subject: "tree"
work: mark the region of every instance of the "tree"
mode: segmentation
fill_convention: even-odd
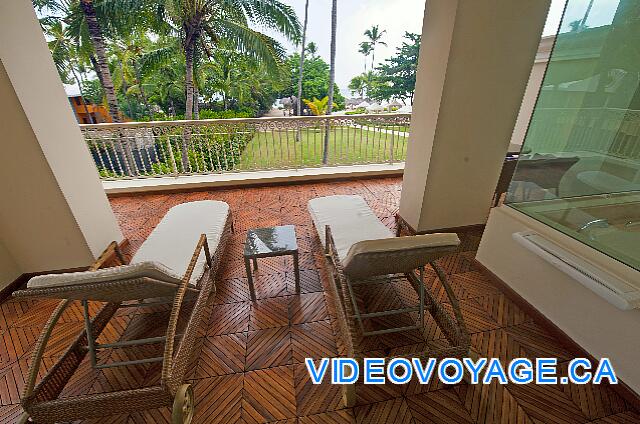
[[[376,100],[389,100],[393,98],[399,99],[405,104],[407,99],[412,105],[414,95],[421,36],[417,34],[406,32],[404,38],[408,41],[404,41],[401,46],[396,49],[395,55],[385,61],[385,63],[376,68],[377,72],[369,86],[369,96]]]
[[[371,63],[372,70],[375,66],[375,50],[378,45],[382,45],[387,46],[386,42],[380,41],[386,32],[386,30],[379,31],[379,25],[374,25],[369,29],[364,32],[364,34],[368,39],[368,43],[370,44],[372,57],[372,65]]]
[[[329,87],[329,70],[330,66],[319,56],[310,56],[305,61],[305,69],[302,82],[303,82],[302,98],[310,99],[316,97],[320,99],[328,95]],[[299,53],[295,53],[288,57],[285,63],[286,71],[286,84],[279,94],[280,97],[288,97],[296,95],[299,72]],[[344,98],[336,85],[334,96],[334,102],[339,110],[344,108]]]
[[[351,79],[350,83],[348,87],[352,94],[358,94],[359,97],[362,98],[365,96],[366,83],[364,75],[357,75]]]
[[[328,109],[329,101],[328,95],[321,99],[314,97],[312,101],[308,100],[309,99],[304,99],[304,103],[308,106],[312,114],[316,116],[325,115]]]
[[[308,14],[309,0],[306,0],[305,5],[305,11],[303,28],[301,44],[301,48],[299,68],[298,88],[297,95],[297,115],[302,115],[302,85],[304,69],[305,50],[306,36],[307,27],[308,21]]]
[[[47,23],[43,23],[43,29],[50,40],[47,44],[52,55],[53,60],[62,82],[67,83],[74,82],[78,87],[85,114],[87,115],[91,124],[95,123],[92,115],[90,114],[87,106],[79,69],[78,54],[72,42],[67,36],[60,21],[52,21]]]
[[[372,47],[371,43],[364,41],[366,42],[361,42],[359,46],[359,53],[363,54],[365,60],[364,61],[364,72],[366,72],[367,68],[367,59],[369,55],[370,55],[372,51]]]
[[[110,52],[114,86],[117,92],[128,99],[123,106],[129,106],[129,110],[125,112],[129,118],[135,118],[139,115],[149,116],[152,112],[148,97],[147,90],[152,87],[146,85],[144,81],[147,76],[146,68],[148,69],[152,60],[159,60],[149,56],[154,50],[155,45],[143,31],[133,31],[121,37],[111,44]],[[135,101],[137,107],[132,107],[131,99]]]
[[[281,33],[290,40],[297,42],[300,36],[300,25],[293,9],[278,0],[235,0],[231,1],[201,0],[195,2],[191,0],[157,0],[162,13],[173,26],[174,30],[180,34],[185,62],[186,119],[192,119],[194,95],[194,62],[198,49],[207,50],[223,41],[233,46],[235,50],[265,63],[268,69],[278,72],[284,56],[284,49],[275,39],[251,28],[252,24]]]
[[[92,0],[80,0],[80,6],[83,13],[88,31],[94,50],[96,61],[96,71],[98,74],[104,90],[110,115],[113,122],[120,122],[121,120],[118,103],[113,82],[106,55],[106,45],[94,5]]]
[[[370,71],[356,76],[352,78],[348,87],[354,95],[356,93],[361,97],[368,96],[369,93],[374,90],[379,78],[374,72]]]
[[[332,0],[331,23],[331,33],[330,56],[329,84],[328,91],[328,105],[326,114],[331,115],[334,102],[335,76],[336,49],[337,17],[337,0]],[[328,161],[329,135],[330,123],[328,119],[327,122],[325,132],[322,163],[326,165]]]
[[[95,9],[93,0],[33,0],[34,7],[41,12],[48,11],[52,15],[45,16],[40,20],[52,22],[57,19],[63,21],[66,26],[64,30],[68,35],[76,40],[78,51],[90,60],[103,88],[107,102],[110,116],[115,123],[121,121],[118,103],[106,54],[106,43],[103,32],[103,27],[108,27],[115,32],[116,28],[122,30],[127,22],[131,24],[131,20],[124,18],[116,18],[117,13],[107,14],[108,11],[114,12],[117,8],[112,3],[102,2],[100,8],[100,13]],[[135,9],[132,1],[128,0],[129,12]],[[127,16],[128,14],[122,12],[119,16]]]
[[[316,55],[318,50],[317,49],[317,45],[313,42],[309,42],[307,46],[307,50],[312,58],[314,58]]]
[[[184,62],[177,57],[173,57],[168,62],[158,65],[154,72],[151,72],[144,82],[149,89],[149,101],[156,104],[166,113],[170,116],[175,116],[180,111],[184,110],[185,103],[184,90]]]
[[[284,87],[284,77],[274,78],[266,67],[257,61],[235,51],[222,48],[218,48],[213,52],[212,60],[202,65],[202,78],[206,81],[202,88],[205,102],[213,103],[218,99],[222,99],[222,106],[224,110],[234,109],[239,110],[252,109],[259,112],[268,110],[275,100],[279,91]]]

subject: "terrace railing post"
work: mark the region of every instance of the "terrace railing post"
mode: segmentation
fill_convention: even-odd
[[[180,140],[181,155],[182,173],[187,174],[191,173],[191,168],[188,153],[189,155],[189,148],[191,144],[191,128],[188,126],[184,126],[182,134],[182,138]]]
[[[169,140],[168,145],[170,161],[173,173],[176,178],[179,176],[179,172],[177,166],[174,153],[173,151],[173,147],[170,141]]]
[[[134,167],[134,158],[126,136],[122,131],[118,131],[118,138],[116,143],[117,149],[116,154],[122,156],[123,166],[121,170],[125,173],[126,176],[135,176]]]
[[[394,163],[394,151],[395,135],[395,131],[393,128],[391,131],[391,139],[389,144],[390,146],[389,159],[389,163],[392,164]]]

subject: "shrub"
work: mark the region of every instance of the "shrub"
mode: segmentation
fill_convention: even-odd
[[[366,108],[362,107],[361,107],[351,111],[345,112],[346,115],[367,114]]]
[[[251,109],[245,108],[238,110],[224,110],[218,111],[203,109],[199,111],[199,119],[222,119],[245,118],[249,118],[256,117],[256,112]],[[147,117],[139,120],[143,122],[154,121],[165,121],[184,120],[185,118],[184,114],[180,114],[173,116],[169,116],[162,113],[156,113],[151,118]]]
[[[188,154],[191,171],[200,173],[226,171],[233,170],[246,146],[254,137],[255,131],[251,130],[235,133],[219,133],[220,129],[214,126],[200,129],[197,134],[185,135],[183,129],[177,128],[170,133],[162,136],[156,143],[156,150],[161,153],[158,163],[152,165],[153,171],[158,174],[173,174],[171,159],[168,155],[170,144],[176,167],[179,173],[188,172],[183,170],[182,157],[182,147],[178,140],[188,140]]]

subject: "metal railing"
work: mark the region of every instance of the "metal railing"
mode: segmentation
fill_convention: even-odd
[[[534,113],[526,142],[526,146],[538,151],[553,153],[586,151],[619,158],[636,160],[640,159],[640,110],[635,110],[611,108],[539,108]]]
[[[187,175],[345,165],[395,163],[405,161],[411,114],[375,114],[371,115],[343,115],[299,117],[140,122],[109,124],[79,125],[102,179],[113,179]]]

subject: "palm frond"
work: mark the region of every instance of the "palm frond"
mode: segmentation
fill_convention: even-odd
[[[286,52],[283,46],[274,39],[242,24],[231,20],[218,21],[215,29],[211,27],[206,28],[208,36],[216,34],[227,41],[236,50],[263,64],[273,73],[278,73],[282,65]]]
[[[142,55],[139,61],[141,73],[144,76],[148,75],[152,72],[157,70],[164,65],[170,62],[175,55],[180,54],[176,46],[168,46],[152,50]]]
[[[297,15],[292,7],[278,0],[222,0],[223,4],[232,10],[237,10],[242,12],[250,22],[268,29],[276,30],[295,43],[299,43],[301,35],[301,25],[298,19]]]

